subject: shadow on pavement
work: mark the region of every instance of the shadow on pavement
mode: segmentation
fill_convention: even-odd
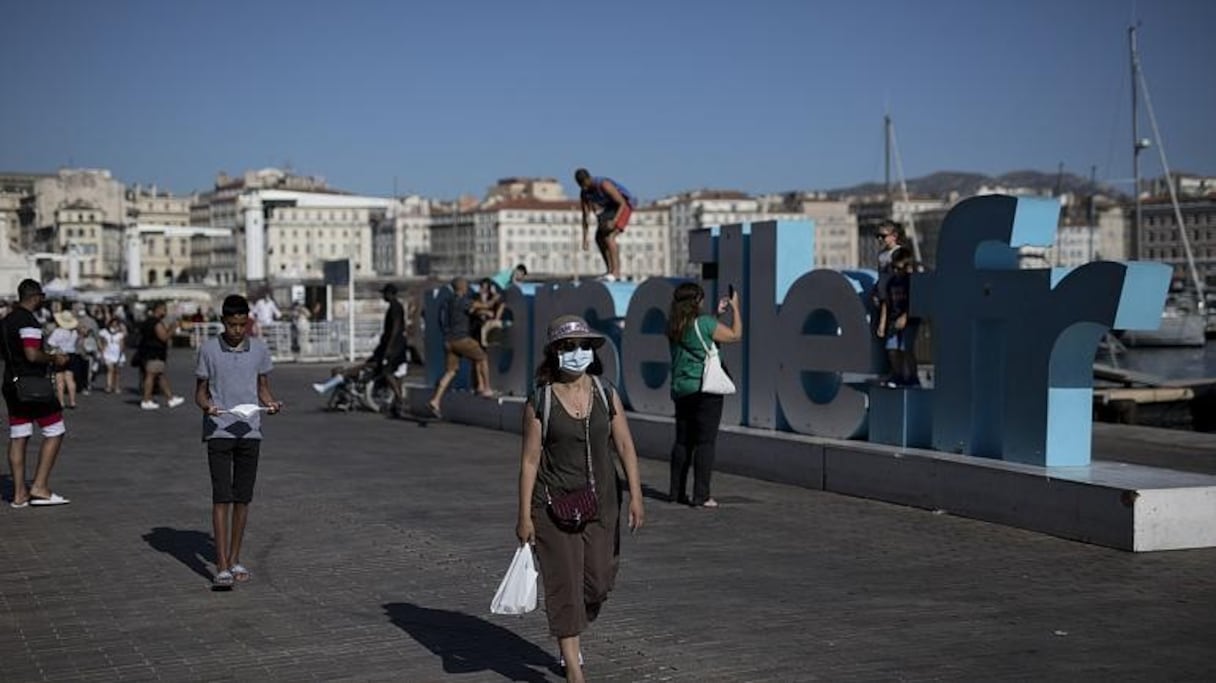
[[[512,632],[478,617],[459,612],[421,607],[410,603],[387,603],[383,608],[390,621],[432,652],[441,657],[444,671],[451,674],[461,674],[482,671],[493,671],[511,681],[548,681],[545,673],[538,668],[562,676],[556,657]]]
[[[211,534],[193,530],[182,530],[166,527],[156,527],[142,537],[151,547],[161,552],[169,554],[201,576],[209,581],[214,577],[209,567],[214,565],[216,558],[215,546]]]
[[[642,493],[644,498],[646,498],[662,502],[672,502],[668,492],[657,489],[647,484],[643,483],[642,486]]]

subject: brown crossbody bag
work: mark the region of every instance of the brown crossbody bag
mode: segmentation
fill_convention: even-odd
[[[544,486],[546,502],[553,517],[559,525],[567,529],[576,530],[598,517],[598,498],[591,451],[589,428],[590,419],[593,408],[592,404],[583,420],[586,454],[587,484],[577,490],[553,496],[548,487]],[[549,418],[553,399],[551,385],[546,385],[543,390],[542,425],[542,452],[547,438]],[[611,410],[605,390],[597,377],[591,376],[595,389],[611,415]]]

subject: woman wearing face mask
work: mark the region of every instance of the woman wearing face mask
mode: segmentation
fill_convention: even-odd
[[[620,493],[611,451],[614,444],[629,486],[628,526],[634,531],[643,525],[644,513],[636,453],[622,404],[613,387],[597,376],[603,371],[595,352],[605,340],[579,316],[568,315],[556,317],[548,326],[544,358],[535,375],[536,390],[524,411],[517,535],[521,542],[534,544],[543,583],[550,634],[557,638],[567,681],[583,681],[579,634],[595,619],[613,586],[617,569]],[[571,504],[572,496],[589,505]]]
[[[698,284],[689,282],[678,286],[674,293],[667,329],[671,353],[671,392],[675,403],[676,421],[676,439],[672,451],[669,495],[672,502],[714,509],[719,505],[711,495],[710,485],[718,431],[723,410],[724,396],[700,391],[707,345],[739,342],[743,337],[742,316],[738,293],[732,289],[730,297],[718,302],[717,313],[720,317],[730,309],[733,323],[729,327],[719,322],[715,316],[701,313],[705,293]],[[693,497],[689,499],[686,492],[686,483],[690,466],[694,474]]]

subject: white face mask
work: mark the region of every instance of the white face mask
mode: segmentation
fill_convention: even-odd
[[[571,351],[559,353],[559,366],[563,371],[574,374],[582,374],[589,366],[592,362],[594,357],[593,350],[578,348]]]

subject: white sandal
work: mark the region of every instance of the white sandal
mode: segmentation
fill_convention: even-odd
[[[228,570],[224,570],[219,572],[214,576],[212,584],[213,589],[218,590],[231,590],[234,584],[234,578],[232,573]]]

